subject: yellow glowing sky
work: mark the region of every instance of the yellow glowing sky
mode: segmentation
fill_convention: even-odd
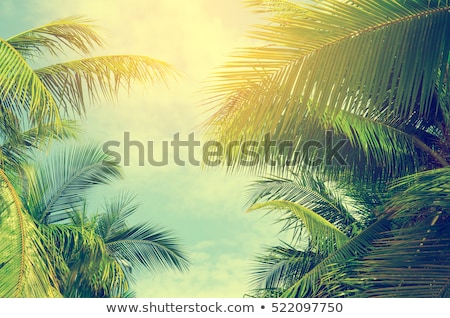
[[[184,76],[177,82],[171,82],[168,90],[163,86],[156,86],[147,91],[140,87],[134,88],[129,96],[123,95],[116,105],[103,104],[90,109],[83,123],[87,138],[101,143],[108,140],[122,140],[124,131],[128,131],[134,140],[148,141],[170,140],[175,132],[180,132],[182,138],[195,131],[204,118],[196,96],[201,84],[214,69],[222,63],[233,49],[251,42],[244,36],[256,19],[238,0],[85,0],[72,1],[52,0],[43,1],[29,0],[25,1],[5,0],[0,5],[0,21],[4,22],[3,30],[12,33],[5,36],[67,16],[83,15],[92,19],[100,26],[109,46],[99,54],[138,54],[151,56],[171,63]],[[261,251],[262,244],[275,244],[277,228],[261,214],[244,214],[245,197],[244,189],[252,178],[226,174],[221,171],[203,171],[195,166],[178,167],[172,164],[166,167],[125,167],[125,179],[115,186],[107,187],[93,195],[94,200],[100,200],[114,189],[125,188],[135,193],[141,204],[141,211],[136,220],[141,221],[152,221],[173,230],[184,244],[192,262],[190,272],[182,274],[169,272],[158,275],[140,274],[136,287],[138,297],[242,297],[247,290],[248,272],[254,255]]]

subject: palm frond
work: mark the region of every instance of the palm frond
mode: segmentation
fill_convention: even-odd
[[[103,212],[98,217],[96,231],[103,239],[108,240],[112,237],[125,230],[128,229],[128,219],[132,214],[136,212],[138,208],[138,204],[134,202],[136,197],[127,192],[122,192],[113,198],[106,201],[104,205]]]
[[[117,164],[112,162],[110,157],[101,150],[97,145],[89,144],[84,144],[72,145],[68,144],[59,149],[54,148],[55,151],[45,158],[44,162],[37,161],[34,165],[25,167],[29,184],[29,191],[26,195],[25,201],[30,212],[36,220],[45,224],[64,221],[70,218],[70,212],[84,204],[84,196],[91,187],[98,185],[107,184],[121,176],[121,172],[120,168]]]
[[[7,42],[19,52],[23,56],[27,58],[33,58],[44,53],[44,48],[52,54],[55,55],[59,53],[63,53],[66,48],[82,54],[88,54],[96,46],[102,46],[103,42],[91,20],[85,18],[80,16],[73,16],[62,19],[56,20],[47,24],[23,32],[7,39]]]
[[[448,185],[449,175],[449,168],[442,168],[410,175],[399,180],[390,188],[390,199],[384,206],[385,210],[379,220],[351,240],[340,249],[331,254],[290,288],[283,296],[290,297],[331,297],[342,296],[367,297],[443,297],[449,294],[450,286],[449,282],[450,268],[448,264],[450,257],[449,199],[450,189]]]
[[[95,233],[95,222],[89,222],[81,225],[63,224],[54,224],[43,227],[43,231],[48,239],[49,243],[47,250],[49,255],[53,256],[53,261],[57,266],[59,276],[61,292],[66,297],[114,297],[128,291],[129,285],[124,272],[120,265],[108,253],[103,239]]]
[[[444,297],[450,292],[450,268],[449,264],[450,258],[450,229],[448,221],[431,226],[432,217],[428,217],[423,221],[411,227],[390,231],[391,236],[377,240],[374,244],[374,249],[363,259],[352,264],[348,263],[346,269],[341,269],[341,273],[346,273],[343,278],[346,285],[357,286],[356,292],[350,293],[343,291],[343,294],[360,297],[424,297],[429,298]],[[352,267],[355,275],[347,272]],[[448,214],[444,217],[449,218]]]
[[[333,126],[337,117],[343,116],[339,125],[341,130],[366,150],[366,155],[370,157],[376,144],[383,143],[383,149],[387,151],[392,142],[387,142],[390,136],[397,136],[404,141],[400,150],[408,153],[412,148],[411,139],[392,134],[379,125],[377,129],[387,136],[378,142],[368,130],[357,133],[344,127],[342,121],[353,121],[354,116],[375,117],[383,109],[385,114],[405,123],[414,114],[426,118],[434,118],[439,113],[449,116],[447,106],[433,103],[433,95],[447,89],[450,45],[446,39],[450,36],[450,20],[448,1],[429,0],[399,2],[385,1],[359,1],[327,0],[303,4],[287,5],[286,1],[251,1],[250,6],[256,6],[258,12],[267,10],[274,13],[268,17],[269,23],[257,26],[251,35],[263,42],[263,46],[246,48],[236,52],[230,61],[217,71],[205,91],[210,105],[218,110],[206,123],[208,136],[225,144],[232,140],[263,140],[263,136],[268,133],[276,140],[307,140],[308,131],[316,127],[326,130]],[[390,155],[386,160],[391,167],[396,164]],[[302,118],[309,118],[309,125],[303,125]]]
[[[258,203],[253,205],[246,211],[254,211],[260,209],[283,210],[287,210],[294,214],[297,218],[301,220],[308,232],[308,234],[311,240],[311,248],[316,251],[324,252],[326,254],[331,252],[339,248],[348,242],[349,238],[339,229],[317,213],[297,203],[281,200],[273,200],[268,202]]]
[[[379,111],[375,114],[369,114],[363,115],[350,112],[340,111],[337,115],[332,124],[335,132],[343,135],[348,139],[350,148],[345,148],[341,151],[345,156],[347,162],[355,172],[355,175],[360,176],[366,174],[368,170],[375,170],[380,167],[383,167],[382,172],[389,177],[380,178],[383,180],[389,179],[418,171],[421,163],[416,154],[417,150],[414,143],[415,136],[407,132],[403,127],[406,121],[398,123],[394,117]],[[357,171],[359,167],[363,171]]]
[[[70,120],[61,120],[61,126],[58,128],[51,124],[31,128],[23,132],[18,126],[16,129],[11,129],[11,124],[5,129],[9,132],[3,134],[4,139],[2,144],[0,146],[2,164],[16,170],[20,166],[18,165],[30,160],[32,155],[29,150],[41,150],[49,146],[54,140],[59,141],[76,138],[80,131],[79,125],[75,122]],[[0,129],[3,133],[2,127]]]
[[[21,138],[28,147],[32,147],[36,149],[42,149],[42,144],[47,145],[49,141],[54,140],[61,141],[69,139],[74,139],[81,133],[81,128],[78,122],[71,120],[61,120],[61,126],[58,130],[52,125],[45,125],[38,127],[34,127],[27,130],[21,133]]]
[[[35,72],[45,86],[49,89],[60,106],[67,111],[71,110],[79,114],[84,113],[85,106],[87,99],[97,101],[101,95],[109,100],[113,100],[117,96],[119,89],[123,87],[129,91],[133,81],[144,83],[166,83],[171,78],[176,78],[178,75],[172,66],[162,61],[143,56],[129,55],[115,55],[111,56],[102,56],[86,58],[53,65],[38,69]]]
[[[284,0],[242,0],[243,4],[247,7],[252,9],[253,12],[260,14],[269,14],[284,15],[282,14],[292,15],[293,12],[299,13],[305,13],[305,10],[299,5],[292,1]]]
[[[0,39],[0,59],[2,62],[0,65],[0,103],[2,110],[8,110],[18,118],[27,117],[33,125],[40,124],[48,124],[52,123],[57,126],[60,119],[58,107],[51,93],[23,58],[9,43],[4,40]]]
[[[416,215],[419,210],[426,209],[432,213],[439,211],[450,211],[450,166],[438,169],[430,170],[407,176],[395,181],[391,186],[389,190],[393,194],[385,208],[391,211],[395,211],[396,215],[400,215],[404,217]]]
[[[141,224],[132,226],[125,230],[119,231],[110,236],[105,242],[109,253],[120,263],[125,267],[135,268],[139,270],[147,270],[153,272],[159,269],[176,269],[182,271],[186,270],[188,265],[188,261],[177,240],[166,230],[158,228],[149,224]]]
[[[330,254],[307,273],[301,277],[298,281],[283,293],[282,297],[304,298],[307,297],[320,297],[320,295],[325,294],[328,284],[333,286],[339,282],[335,276],[326,280],[328,272],[340,264],[345,264],[359,257],[366,255],[372,249],[374,240],[385,237],[385,232],[390,229],[390,221],[385,217],[383,217],[356,236],[351,239],[339,249]]]
[[[360,196],[359,198],[354,191],[348,196],[342,189],[346,189],[332,182],[325,182],[319,178],[312,175],[295,175],[290,178],[269,177],[258,180],[251,185],[251,197],[248,204],[252,205],[264,201],[281,200],[294,202],[316,212],[349,236],[351,236],[355,228],[360,227],[364,224],[369,221],[373,204]],[[296,216],[292,216],[294,219],[298,220]]]
[[[312,269],[321,259],[320,255],[311,251],[306,251],[298,249],[288,244],[284,243],[283,245],[267,248],[264,253],[256,258],[256,262],[250,274],[250,282],[257,295],[259,291],[263,290],[278,291],[282,292],[293,285],[301,277]]]
[[[58,283],[55,271],[47,256],[42,236],[29,214],[25,211],[19,196],[10,180],[3,170],[0,170],[0,223],[1,227],[0,236],[0,275],[2,278],[0,281],[0,297],[56,297],[61,296],[58,289]]]

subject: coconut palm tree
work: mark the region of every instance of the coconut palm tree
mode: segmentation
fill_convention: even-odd
[[[108,200],[99,214],[87,215],[88,205],[84,206],[81,210],[69,212],[71,217],[70,222],[64,224],[54,223],[45,228],[46,237],[50,238],[52,250],[48,251],[50,255],[56,255],[56,259],[62,255],[63,266],[57,266],[57,272],[59,276],[61,292],[64,297],[128,297],[134,295],[132,288],[135,281],[134,276],[137,272],[148,271],[154,275],[162,270],[175,270],[183,271],[187,269],[188,263],[184,252],[180,250],[180,245],[171,232],[148,223],[143,223],[130,226],[127,219],[139,208],[134,202],[134,197],[126,193],[121,193],[116,198]]]
[[[375,217],[373,211],[380,199],[374,196],[369,197],[366,193],[336,184],[331,184],[311,175],[294,175],[292,179],[272,177],[259,180],[252,185],[248,211],[267,210],[271,213],[281,212],[279,218],[283,225],[280,231],[291,233],[292,237],[289,243],[282,241],[280,245],[272,247],[267,247],[265,253],[257,257],[255,266],[251,274],[254,296],[261,297],[270,297],[279,296],[329,255],[339,249],[374,221]]]
[[[3,113],[7,112],[19,119],[25,118],[30,125],[52,124],[58,126],[63,116],[84,115],[87,102],[96,100],[100,97],[114,99],[121,88],[130,89],[133,81],[152,84],[156,82],[164,83],[171,77],[176,77],[176,71],[167,63],[144,56],[128,55],[96,56],[89,56],[95,49],[104,45],[103,41],[91,21],[82,17],[75,16],[54,21],[45,25],[28,30],[7,39],[0,39],[0,95],[1,109]],[[39,59],[49,54],[56,57],[70,52],[81,55],[81,59],[73,60],[36,68],[31,65],[42,65],[46,60]]]
[[[315,186],[302,184],[300,189],[285,181],[282,188],[273,180],[269,183],[272,188],[259,193],[250,210],[265,208],[290,212],[289,222],[306,233],[301,241],[268,249],[269,255],[262,256],[256,268],[256,288],[262,288],[260,295],[280,295],[285,297],[358,296],[436,297],[449,295],[449,196],[450,137],[448,130],[450,119],[449,71],[450,67],[450,6],[448,1],[376,1],[312,0],[304,3],[280,0],[250,0],[245,2],[258,13],[263,14],[268,23],[256,26],[250,35],[262,41],[262,46],[238,49],[232,59],[214,74],[212,84],[206,88],[208,105],[216,110],[205,125],[207,135],[224,144],[234,141],[253,142],[252,154],[258,154],[255,165],[240,165],[247,154],[230,147],[223,150],[230,168],[256,172],[293,173],[304,178],[310,174],[347,190],[355,188],[370,195],[362,206],[372,207],[368,223],[359,224],[349,218],[342,220],[342,209],[330,209],[329,201],[318,200]],[[344,224],[356,224],[357,231],[345,232]],[[383,197],[374,207],[371,197]],[[358,200],[362,196],[348,196]]]
[[[261,40],[261,46],[238,49],[232,59],[214,74],[210,85],[206,87],[207,103],[215,112],[205,124],[207,136],[225,145],[232,141],[255,141],[260,143],[252,149],[259,154],[256,165],[240,165],[243,154],[232,147],[223,149],[232,168],[255,172],[267,172],[267,154],[270,150],[271,159],[278,161],[277,170],[270,165],[271,171],[286,171],[286,167],[296,170],[334,171],[339,175],[362,177],[384,181],[433,167],[440,167],[449,165],[449,66],[450,53],[448,1],[429,0],[407,1],[345,1],[341,0],[311,1],[304,3],[281,0],[250,0],[245,2],[258,13],[263,14],[268,23],[258,26],[250,33],[251,37]],[[329,158],[339,140],[345,140],[338,149],[340,156]],[[333,132],[334,142],[326,147],[327,131]],[[321,142],[308,149],[319,150],[315,153],[304,148],[311,140]],[[267,136],[274,144],[268,148]],[[284,142],[291,147],[276,146]]]
[[[1,151],[0,156],[0,225],[2,229],[0,236],[0,269],[2,277],[0,284],[1,295],[8,297],[44,297],[61,295],[61,280],[53,263],[56,259],[49,255],[41,225],[47,222],[66,219],[68,204],[78,206],[83,197],[75,190],[81,185],[77,183],[72,191],[61,189],[65,204],[56,205],[52,197],[27,197],[32,184],[42,183],[40,188],[50,191],[60,181],[50,178],[31,182],[24,165],[28,162],[33,149],[45,149],[53,139],[64,139],[75,136],[79,128],[71,120],[84,115],[87,103],[101,98],[114,99],[121,88],[129,89],[133,80],[144,83],[165,82],[171,77],[176,77],[176,71],[167,63],[143,56],[128,55],[94,56],[89,55],[97,48],[104,45],[92,22],[82,17],[68,17],[23,32],[8,39],[0,39],[0,111],[1,115],[0,132]],[[89,169],[81,171],[81,176],[86,179],[86,187],[107,182],[117,174],[117,167],[108,163],[100,167],[98,163]],[[59,56],[69,52],[80,55],[80,59],[44,66],[45,60],[41,58],[47,55]],[[102,158],[99,153],[85,150],[86,158],[79,158],[78,165],[90,158]],[[41,192],[44,196],[50,192]],[[62,257],[60,264],[64,264]]]
[[[24,176],[15,180],[19,184],[10,184],[12,190],[2,192],[2,194],[14,193],[18,195],[7,201],[3,200],[4,204],[10,202],[2,214],[2,226],[0,248],[2,257],[0,293],[2,297],[45,297],[54,296],[77,297],[120,297],[130,293],[135,270],[186,269],[188,262],[177,241],[170,232],[146,223],[129,226],[127,219],[137,208],[130,196],[120,195],[106,205],[103,212],[99,214],[89,213],[86,197],[90,189],[96,186],[109,183],[121,177],[121,171],[117,163],[111,163],[109,156],[102,152],[100,147],[88,144],[69,144],[52,152],[48,157],[38,153],[28,165],[22,165]],[[22,213],[13,213],[18,206],[22,209]],[[21,217],[17,223],[14,217]]]
[[[345,190],[354,189],[343,194],[335,185],[325,187],[312,178],[306,188],[304,181],[297,178],[293,180],[269,179],[255,184],[250,210],[267,209],[271,212],[280,211],[287,215],[280,219],[287,223],[281,230],[294,230],[295,235],[291,243],[267,248],[265,253],[258,257],[251,276],[254,288],[250,295],[260,297],[450,297],[450,269],[447,264],[450,258],[450,169],[446,167],[422,172],[401,178],[388,188],[388,194],[384,194],[382,199],[367,194],[366,189],[346,186]]]
[[[177,72],[167,63],[144,56],[128,55],[91,56],[96,48],[104,46],[104,42],[91,21],[83,17],[75,16],[58,20],[23,32],[6,39],[0,39],[0,102],[0,109],[2,121],[0,128],[0,139],[3,145],[8,144],[10,149],[26,149],[47,146],[48,135],[67,134],[69,129],[74,130],[74,123],[66,120],[75,119],[85,114],[87,104],[98,100],[102,97],[113,101],[121,89],[130,90],[132,82],[140,82],[145,84],[166,83],[170,78],[177,78]],[[82,58],[44,66],[49,55],[56,58],[71,53]],[[11,151],[1,154],[1,162],[18,161]],[[29,131],[28,136],[22,136],[22,131]],[[41,67],[32,67],[37,64]]]

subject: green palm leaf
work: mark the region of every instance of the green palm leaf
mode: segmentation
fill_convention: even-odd
[[[250,274],[250,282],[253,287],[253,291],[257,297],[266,295],[266,291],[270,291],[269,295],[272,296],[276,293],[279,297],[286,289],[290,287],[302,276],[311,270],[322,258],[318,253],[298,249],[285,243],[281,245],[269,248],[261,255],[256,258],[256,263]]]
[[[81,17],[69,17],[29,30],[5,40],[0,40],[0,58],[2,62],[0,66],[0,101],[2,108],[9,110],[18,118],[28,116],[32,124],[59,124],[59,107],[64,108],[66,112],[73,112],[78,115],[84,114],[86,99],[97,101],[100,95],[110,99],[116,97],[121,87],[130,89],[132,80],[148,83],[160,82],[165,83],[169,77],[176,77],[177,74],[171,66],[164,62],[142,56],[125,55],[121,56],[111,56],[89,57],[83,59],[57,64],[35,70],[31,68],[26,59],[42,54],[45,48],[53,54],[64,53],[68,48],[84,55],[90,52],[95,46],[102,45],[102,41],[91,22]]]
[[[363,149],[367,159],[378,158],[378,165],[382,164],[380,158],[384,158],[388,169],[395,167],[400,152],[414,156],[411,136],[397,133],[392,129],[386,129],[386,118],[394,119],[397,123],[410,121],[412,116],[423,118],[449,117],[447,106],[433,101],[437,91],[440,97],[447,88],[450,45],[447,40],[450,35],[450,19],[448,2],[444,1],[357,1],[328,0],[296,5],[281,1],[248,1],[258,12],[267,11],[272,13],[266,25],[258,25],[251,35],[266,44],[260,47],[245,48],[236,52],[233,59],[217,72],[206,92],[209,96],[208,103],[217,110],[206,124],[208,136],[225,144],[232,140],[260,140],[269,132],[274,140],[304,142],[317,127],[322,131],[335,127]],[[357,130],[361,125],[355,121],[355,116],[380,121],[369,130]],[[400,139],[399,152],[394,154],[391,146]],[[373,131],[381,132],[379,140],[374,137]],[[232,155],[236,164],[239,158]]]
[[[127,285],[134,281],[134,271],[137,270],[149,271],[153,273],[160,269],[176,269],[182,271],[187,270],[189,262],[178,241],[174,238],[170,232],[147,223],[128,226],[128,218],[137,211],[138,206],[135,202],[135,197],[127,192],[122,192],[111,200],[107,200],[104,206],[104,211],[95,218],[95,231],[104,241],[108,254],[122,269],[126,279]]]
[[[416,172],[419,168],[420,162],[417,157],[413,155],[417,152],[414,142],[416,137],[412,134],[408,132],[396,122],[396,120],[387,114],[382,115],[380,112],[376,115],[361,115],[350,112],[340,111],[332,123],[334,131],[348,138],[351,148],[342,149],[342,152],[345,153],[347,162],[355,171],[355,175],[360,176],[367,175],[367,169],[384,166],[383,173],[388,176],[380,179],[384,180],[402,175],[409,172]],[[358,167],[363,170],[358,171]]]
[[[120,194],[106,201],[103,208],[103,213],[98,217],[96,231],[101,237],[107,240],[128,228],[128,218],[137,211],[138,205],[135,201],[135,196],[127,192],[121,192]]]
[[[133,197],[126,192],[122,192],[111,200],[106,201],[104,212],[97,215],[88,215],[88,209],[86,205],[70,212],[71,222],[66,224],[52,224],[46,227],[51,230],[54,242],[50,246],[56,246],[55,258],[58,259],[58,253],[62,255],[61,259],[63,264],[57,268],[66,268],[61,274],[63,283],[63,295],[69,297],[121,297],[130,293],[136,270],[147,270],[154,272],[160,269],[174,269],[183,270],[187,268],[188,262],[177,241],[168,231],[146,224],[140,224],[129,227],[127,219],[138,209]]]
[[[438,211],[450,211],[450,167],[430,170],[407,176],[395,181],[390,188],[390,192],[393,193],[386,207],[389,211],[395,211],[399,216],[408,217],[415,216],[418,210],[428,209],[434,213]]]
[[[340,186],[332,182],[327,183],[311,175],[294,175],[292,179],[286,178],[264,178],[253,183],[251,187],[251,197],[249,201],[251,205],[264,201],[281,200],[298,203],[308,209],[314,211],[334,225],[349,236],[351,236],[356,228],[361,227],[368,222],[370,222],[370,210],[373,206],[368,204],[368,201],[355,191],[350,191],[349,187]],[[290,214],[285,220],[289,222],[285,227],[285,229],[295,225],[299,219],[294,215]],[[347,194],[341,189],[346,189]]]
[[[179,244],[176,239],[172,237],[171,233],[163,229],[158,228],[149,224],[139,224],[109,235],[109,238],[105,240],[107,248],[110,254],[126,267],[131,267],[143,270],[148,270],[154,272],[159,269],[169,269],[186,270],[188,263],[186,256],[180,249]]]
[[[43,238],[29,214],[24,209],[20,198],[9,179],[2,169],[0,172],[1,181],[0,184],[0,224],[2,229],[0,232],[0,275],[2,278],[0,281],[0,297],[56,297],[60,296],[58,289],[58,283],[54,269],[50,263],[43,244]]]
[[[84,113],[86,101],[89,100],[97,101],[101,95],[111,101],[117,96],[120,88],[124,88],[130,90],[132,81],[136,81],[144,83],[167,83],[169,78],[176,78],[177,74],[172,66],[162,61],[143,56],[127,55],[116,55],[114,56],[101,56],[81,59],[53,65],[38,69],[35,72],[45,86],[50,90],[58,104],[67,111],[71,110],[79,114]]]
[[[103,42],[91,21],[80,16],[75,16],[57,20],[47,24],[31,29],[11,37],[6,41],[22,55],[27,58],[43,54],[44,48],[54,55],[64,52],[66,48],[82,54],[87,54],[96,46],[102,46]]]
[[[46,237],[49,244],[47,248],[48,252],[57,268],[60,282],[60,287],[62,294],[66,297],[114,297],[128,291],[129,283],[123,270],[120,265],[108,253],[103,239],[95,233],[95,222],[87,222],[84,224],[54,224],[47,226],[43,226],[42,230]]]
[[[448,234],[450,230],[449,223],[430,226],[430,221],[434,218],[426,218],[427,222],[421,222],[405,229],[389,231],[390,236],[377,240],[374,244],[374,248],[367,256],[353,264],[347,263],[345,268],[341,268],[341,274],[346,273],[342,279],[346,284],[359,287],[355,293],[350,293],[351,296],[366,297],[425,297],[429,298],[446,297],[450,294],[450,267],[448,263],[450,259],[450,238]],[[353,266],[353,272],[359,274],[348,273]]]
[[[254,204],[247,211],[252,211],[260,209],[283,210],[287,210],[294,214],[297,218],[301,220],[308,232],[311,242],[312,249],[326,253],[330,252],[344,245],[349,239],[346,235],[334,225],[317,213],[297,203],[281,200],[275,200],[267,202]]]
[[[67,120],[62,120],[60,128],[56,128],[52,124],[31,128],[23,132],[19,126],[15,127],[11,127],[11,122],[8,117],[3,117],[3,120],[0,125],[0,131],[5,132],[2,136],[4,140],[0,147],[1,151],[2,164],[13,170],[17,168],[22,164],[31,159],[32,155],[29,150],[41,150],[51,144],[53,139],[54,140],[60,141],[74,138],[79,134],[80,130],[78,124],[73,121]]]
[[[6,109],[20,118],[23,113],[28,117],[32,124],[51,123],[57,125],[60,119],[58,107],[51,93],[41,81],[21,55],[5,40],[0,39],[0,59],[2,62],[0,65],[0,102],[2,109]]]
[[[45,224],[63,221],[70,218],[70,211],[85,204],[83,199],[89,189],[97,185],[107,184],[121,176],[121,171],[116,163],[111,163],[111,158],[100,149],[97,145],[89,144],[82,144],[80,145],[68,145],[55,152],[38,165],[30,166],[26,168],[29,185],[29,192],[24,199],[27,204],[27,208],[36,220]]]
[[[326,258],[284,293],[284,297],[334,297],[339,296],[374,297],[445,297],[449,295],[450,286],[449,282],[450,268],[448,264],[450,257],[449,198],[450,194],[449,181],[449,168],[442,168],[411,175],[400,179],[390,188],[391,198],[385,205],[386,212],[376,222]]]
[[[390,229],[390,223],[385,216],[377,221],[362,232],[350,240],[338,250],[330,254],[307,273],[301,277],[298,281],[283,293],[282,297],[292,297],[296,298],[315,297],[320,297],[324,294],[326,294],[326,290],[330,285],[335,288],[335,285],[340,283],[336,276],[328,277],[326,273],[340,264],[345,264],[359,257],[366,255],[372,249],[374,241],[379,238],[383,238],[386,231]]]

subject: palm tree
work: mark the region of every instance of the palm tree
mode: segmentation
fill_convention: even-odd
[[[306,233],[300,241],[268,249],[269,255],[262,256],[255,270],[257,295],[292,297],[357,296],[439,297],[449,295],[448,264],[450,252],[449,210],[450,118],[449,72],[450,66],[450,6],[448,1],[358,1],[328,0],[303,3],[280,0],[248,0],[247,4],[258,13],[264,13],[268,23],[256,26],[250,36],[263,41],[263,46],[239,49],[230,61],[215,73],[212,84],[207,89],[207,103],[216,111],[206,123],[206,135],[226,145],[232,141],[255,141],[253,152],[258,154],[256,165],[240,165],[245,154],[232,148],[225,148],[226,163],[233,169],[245,169],[252,172],[294,173],[305,178],[310,174],[331,185],[338,184],[341,189],[357,189],[348,197],[359,202],[362,192],[371,194],[361,204],[370,208],[368,221],[361,224],[348,217],[342,219],[344,209],[318,193],[316,185],[302,184],[292,187],[292,182],[269,181],[269,188],[259,193],[250,210],[265,208],[290,212],[289,222]],[[278,164],[267,167],[267,154]],[[372,197],[383,198],[374,205]],[[305,148],[312,141],[314,151]],[[334,153],[333,146],[339,144],[338,153]],[[346,232],[347,227],[358,229]],[[326,145],[334,137],[334,143]]]
[[[331,184],[311,175],[294,175],[292,179],[275,177],[262,179],[253,184],[248,211],[267,210],[271,213],[281,212],[280,219],[284,224],[281,230],[292,234],[291,243],[282,242],[279,246],[267,247],[265,253],[257,257],[255,266],[251,273],[254,297],[269,297],[280,296],[299,279],[332,253],[339,249],[374,221],[375,217],[373,211],[381,199],[374,196],[369,196],[355,187],[351,188],[336,184]]]
[[[143,56],[127,55],[101,56],[89,56],[95,48],[104,44],[91,21],[81,17],[68,17],[24,32],[7,39],[0,39],[0,111],[1,115],[0,132],[1,151],[0,156],[0,222],[2,229],[0,236],[0,269],[2,277],[0,284],[1,295],[9,297],[44,297],[61,295],[61,282],[57,270],[51,262],[57,260],[48,255],[41,224],[67,219],[67,205],[58,206],[49,197],[27,196],[32,184],[42,183],[41,188],[49,191],[59,182],[48,175],[46,179],[30,181],[24,166],[34,149],[45,149],[53,139],[64,139],[75,136],[79,128],[70,120],[85,114],[86,104],[99,98],[114,99],[121,88],[130,89],[133,80],[145,83],[165,82],[171,77],[177,76],[173,68],[167,63]],[[96,164],[94,171],[88,169],[83,176],[87,178],[85,186],[104,183],[118,174],[115,166],[106,164],[101,167]],[[80,59],[37,68],[32,65],[42,65],[45,61],[38,59],[49,53],[55,56],[68,52],[82,55]],[[63,187],[62,194],[66,204],[79,205],[82,196],[73,189],[69,191]],[[101,159],[99,153],[85,150],[86,159],[80,158],[78,164],[83,163],[94,155]],[[74,187],[84,187],[82,182]],[[97,237],[97,242],[103,242]],[[64,264],[63,258],[59,264]]]
[[[30,125],[52,124],[58,126],[63,116],[84,115],[87,101],[95,101],[102,96],[113,100],[121,88],[130,89],[133,80],[145,83],[166,82],[169,78],[177,75],[173,68],[167,63],[144,56],[128,55],[96,56],[92,57],[88,55],[96,48],[104,45],[103,41],[90,20],[76,16],[58,20],[42,26],[31,29],[11,37],[6,40],[0,39],[0,58],[2,62],[0,68],[0,99],[2,113],[8,112],[13,116],[20,119],[26,118]],[[64,62],[32,69],[32,65],[42,64],[39,59],[47,53],[55,56],[69,52],[81,55],[81,59]]]
[[[58,272],[60,279],[61,292],[64,297],[128,297],[134,295],[132,288],[135,281],[134,274],[139,271],[148,271],[154,274],[162,270],[175,269],[181,271],[186,270],[188,265],[187,259],[178,242],[169,231],[147,223],[130,226],[126,220],[139,208],[134,202],[134,197],[126,193],[121,193],[117,197],[106,202],[101,213],[87,216],[87,205],[82,210],[69,212],[71,217],[70,222],[65,224],[54,223],[46,227],[46,236],[50,239],[55,250],[48,251],[50,255],[61,256],[65,266],[57,266],[64,269]]]
[[[449,188],[450,168],[443,168],[426,171],[399,179],[388,189],[390,193],[380,198],[368,193],[364,186],[325,186],[313,177],[305,188],[305,177],[292,180],[270,179],[255,183],[250,210],[265,209],[287,213],[286,217],[280,218],[287,223],[282,230],[296,230],[291,244],[283,243],[279,246],[267,248],[265,253],[258,257],[251,276],[254,288],[250,295],[260,297],[449,297],[450,287],[448,262],[450,257]]]
[[[449,71],[450,47],[447,40],[450,35],[449,2],[436,0],[399,1],[354,1],[332,0],[303,3],[280,0],[250,0],[245,2],[258,13],[264,13],[269,23],[255,27],[250,36],[262,41],[262,46],[238,49],[232,59],[215,73],[210,86],[206,87],[207,103],[215,112],[205,124],[207,136],[226,145],[233,141],[255,141],[260,143],[252,150],[259,153],[257,165],[240,166],[243,154],[230,147],[224,148],[224,156],[231,158],[231,167],[257,172],[267,172],[267,135],[278,144],[290,140],[291,147],[270,147],[272,159],[279,160],[276,172],[302,169],[334,171],[339,175],[362,177],[385,181],[429,168],[449,165]],[[327,148],[323,147],[316,155],[323,161],[315,167],[307,163],[316,161],[301,148],[311,139],[325,144],[327,131],[332,131],[336,144],[340,139],[349,141],[339,149],[343,159],[337,165],[335,160],[327,160]]]
[[[121,176],[121,171],[117,163],[109,163],[111,158],[94,145],[73,145],[69,144],[44,157],[38,152],[31,164],[21,166],[26,175],[16,181],[20,184],[11,184],[12,189],[21,189],[10,208],[21,206],[22,225],[14,220],[12,214],[2,214],[2,239],[0,243],[0,249],[2,257],[0,293],[2,297],[43,297],[54,296],[77,297],[120,297],[130,293],[133,280],[133,275],[136,270],[148,270],[169,269],[186,270],[188,262],[176,239],[167,231],[146,223],[130,226],[126,220],[137,208],[130,196],[124,195],[118,196],[104,207],[104,212],[97,214],[89,213],[86,196],[92,187],[110,183]],[[26,231],[26,237],[22,236],[23,227]],[[7,207],[4,213],[11,211]]]
[[[144,56],[130,55],[89,56],[96,48],[104,46],[104,42],[91,21],[82,17],[75,16],[54,21],[45,25],[28,30],[7,39],[0,39],[0,110],[3,121],[0,126],[0,141],[11,149],[26,149],[46,146],[49,135],[61,134],[61,130],[74,129],[74,123],[69,121],[85,114],[87,103],[103,97],[109,100],[114,100],[121,89],[130,90],[133,81],[149,84],[166,83],[170,78],[177,78],[177,72],[167,63]],[[68,53],[80,55],[79,59],[36,68],[32,65],[42,65],[46,62],[42,58],[49,54],[56,57]],[[1,162],[17,161],[17,156],[11,157],[11,152],[0,155]],[[23,131],[29,131],[28,136],[22,136]]]

